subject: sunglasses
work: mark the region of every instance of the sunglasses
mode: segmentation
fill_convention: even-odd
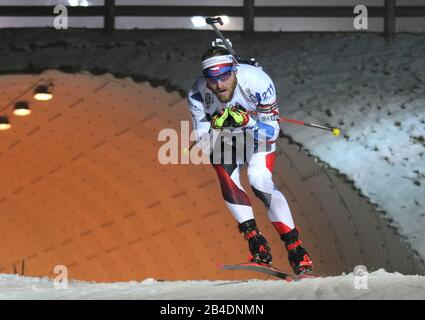
[[[219,81],[223,82],[228,80],[231,76],[232,75],[232,71],[227,71],[217,76],[211,77],[206,77],[206,81],[211,84],[215,84]]]

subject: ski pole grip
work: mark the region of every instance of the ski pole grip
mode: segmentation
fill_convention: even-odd
[[[206,23],[212,25],[210,24],[220,23],[218,24],[223,25],[223,21],[222,21],[221,17],[217,17],[213,18],[212,17],[208,17],[207,19],[206,17]]]

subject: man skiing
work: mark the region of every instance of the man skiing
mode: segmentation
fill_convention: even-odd
[[[188,102],[196,132],[197,142],[201,145],[205,145],[205,141],[210,141],[211,133],[217,129],[221,135],[214,141],[210,157],[219,180],[224,201],[238,223],[239,230],[248,242],[251,262],[271,266],[272,260],[271,249],[267,241],[258,229],[249,198],[241,185],[239,177],[241,169],[246,162],[249,182],[254,193],[268,209],[268,216],[284,243],[287,250],[290,264],[297,275],[311,271],[313,264],[300,239],[298,229],[295,227],[287,201],[281,192],[277,190],[272,180],[272,171],[274,166],[276,145],[280,130],[275,88],[271,78],[259,67],[247,64],[238,63],[225,47],[216,46],[208,49],[202,57],[203,75],[197,79],[188,94]],[[236,147],[242,137],[245,148],[242,155]],[[230,152],[223,151],[224,145],[230,146]]]

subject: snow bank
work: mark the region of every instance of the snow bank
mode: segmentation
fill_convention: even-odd
[[[397,273],[389,273],[381,269],[367,275],[361,282],[353,274],[343,275],[335,277],[323,277],[288,283],[280,280],[216,281],[157,281],[153,279],[147,279],[141,282],[111,283],[99,283],[75,281],[70,281],[67,289],[55,289],[52,280],[45,278],[36,278],[7,275],[0,275],[0,299],[132,299],[195,299],[229,300],[234,299],[251,300],[274,299],[278,300],[307,299],[425,299],[425,276],[407,276]]]

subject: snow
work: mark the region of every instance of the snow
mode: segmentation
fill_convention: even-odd
[[[55,289],[52,280],[11,275],[0,275],[0,299],[22,299],[49,300],[56,299],[60,300],[73,299],[143,299],[166,300],[179,299],[202,300],[206,299],[215,300],[295,300],[314,299],[325,300],[333,299],[425,299],[425,276],[405,276],[398,273],[389,273],[381,269],[367,275],[367,282],[356,282],[354,274],[343,275],[336,277],[305,279],[301,281],[288,283],[281,280],[257,280],[253,279],[246,281],[159,281],[148,279],[140,282],[112,283],[100,283],[76,281],[69,281],[67,289]],[[367,283],[367,288],[361,285]]]

